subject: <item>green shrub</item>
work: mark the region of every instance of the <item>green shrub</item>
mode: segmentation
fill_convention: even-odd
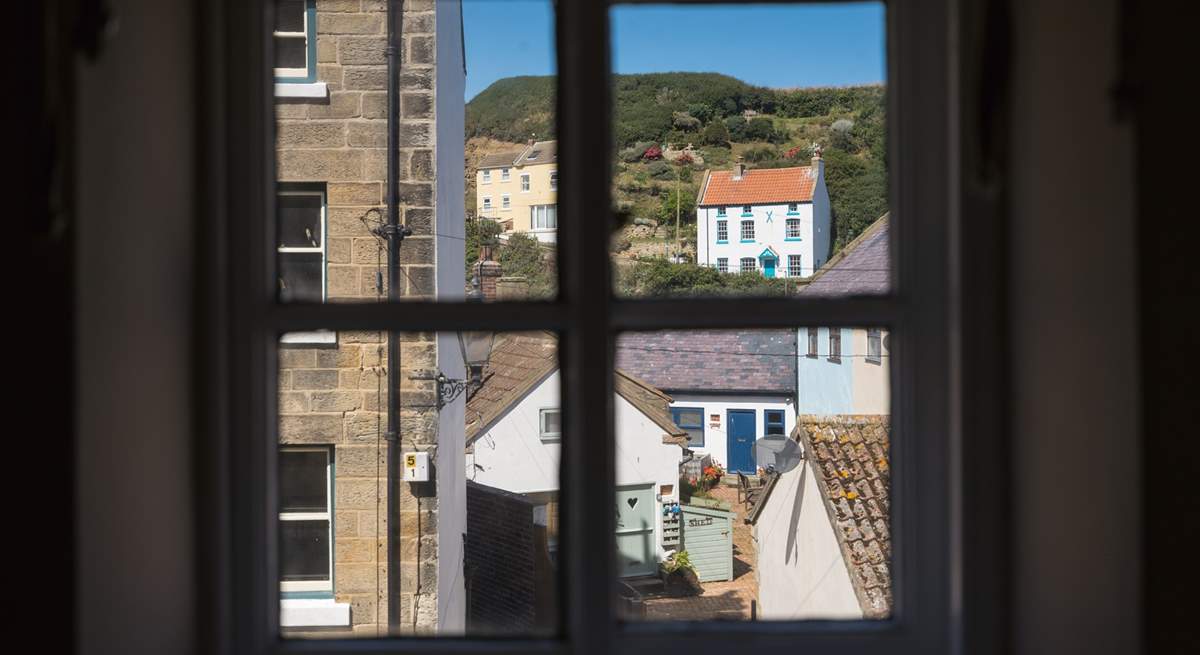
[[[664,161],[654,161],[646,166],[646,171],[651,178],[663,180],[668,179],[674,179],[675,173],[671,165]]]
[[[703,144],[725,148],[729,148],[730,137],[730,133],[722,121],[713,121],[708,124],[701,133],[700,140]]]

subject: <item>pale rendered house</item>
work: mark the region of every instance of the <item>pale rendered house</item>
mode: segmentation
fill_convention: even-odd
[[[549,140],[529,143],[521,150],[487,156],[479,163],[476,175],[476,190],[477,196],[476,217],[492,219],[500,223],[507,235],[516,232],[528,233],[544,243],[554,243],[557,239],[557,192],[558,184],[557,141]]]

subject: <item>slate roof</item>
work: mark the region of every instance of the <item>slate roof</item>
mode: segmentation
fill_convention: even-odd
[[[466,403],[466,440],[468,445],[557,369],[557,337],[551,332],[527,332],[523,333],[504,333],[496,336],[491,354],[483,373],[483,382]],[[637,408],[665,431],[663,442],[686,446],[688,433],[675,425],[669,410],[670,397],[641,380],[617,369],[614,382],[615,391]]]
[[[791,167],[772,169],[747,169],[740,180],[734,180],[732,170],[711,171],[706,175],[698,205],[703,206],[725,205],[774,204],[812,201],[815,183],[811,167]]]
[[[498,153],[485,156],[478,164],[477,169],[493,168],[512,167],[517,158],[521,155],[523,151],[513,151],[509,152]]]
[[[536,142],[522,151],[514,164],[518,166],[552,163],[556,161],[557,153],[557,144],[556,140]]]
[[[796,382],[796,334],[794,330],[765,330],[665,331],[623,334],[618,338],[616,350],[616,366],[667,392],[705,391],[794,393]]]
[[[865,618],[888,618],[891,613],[893,600],[890,573],[892,552],[890,537],[890,421],[888,416],[866,415],[812,416],[802,415],[792,435],[801,441],[809,464],[817,474],[816,480],[854,589]]]
[[[890,293],[889,254],[889,214],[885,213],[817,271],[800,291],[802,295],[815,296],[879,295]]]

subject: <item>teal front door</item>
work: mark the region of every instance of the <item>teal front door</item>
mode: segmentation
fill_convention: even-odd
[[[656,517],[653,485],[619,487],[615,493],[616,535],[618,558],[618,573],[623,577],[654,575],[657,571],[657,546],[655,542],[655,523]]]
[[[762,260],[763,275],[768,278],[775,278],[776,263],[777,259],[768,257]]]

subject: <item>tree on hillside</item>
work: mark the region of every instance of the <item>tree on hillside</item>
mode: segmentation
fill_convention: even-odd
[[[702,144],[729,148],[730,143],[730,133],[722,121],[714,120],[705,127],[701,134],[700,140]]]
[[[882,162],[872,159],[857,157],[836,148],[827,148],[822,155],[825,161],[825,178],[830,197],[835,238],[834,251],[838,250],[859,235],[867,227],[887,211],[887,176]]]

